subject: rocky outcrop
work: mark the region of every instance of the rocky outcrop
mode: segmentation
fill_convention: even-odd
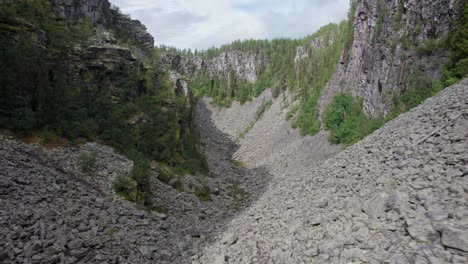
[[[14,18],[0,17],[0,32],[6,34],[10,38],[15,39],[16,42],[18,39],[26,34],[28,37],[31,43],[38,46],[43,47],[47,44],[47,36],[45,32],[34,25],[26,21],[19,20]]]
[[[265,119],[265,124],[257,123],[241,143],[241,147],[234,156],[250,166],[265,165],[273,177],[267,190],[253,205],[236,217],[194,263],[411,263],[467,263],[468,257],[466,236],[468,213],[468,194],[466,156],[468,121],[468,80],[448,88],[416,108],[392,121],[359,143],[323,162],[323,153],[330,151],[322,134],[302,139],[303,144],[295,144],[294,135],[287,137],[287,128],[280,131],[275,130],[280,119],[271,119],[267,116],[277,111],[281,112],[281,108],[274,105],[259,122]],[[218,118],[215,122],[229,127],[229,122]],[[286,136],[280,141],[271,140],[281,133]]]
[[[146,69],[144,64],[133,56],[132,52],[128,48],[124,48],[114,45],[105,44],[105,45],[82,47],[76,47],[71,50],[51,55],[51,63],[55,64],[61,70],[55,70],[52,74],[64,72],[69,83],[81,88],[82,92],[93,93],[108,91],[113,101],[117,102],[119,99],[119,86],[123,82],[127,83],[126,89],[133,94],[143,94],[147,92],[146,83],[142,76]]]
[[[267,65],[267,61],[258,54],[249,53],[237,51],[227,51],[229,52],[224,52],[217,57],[207,63],[206,62],[206,67],[211,77],[226,78],[232,73],[240,79],[249,83],[255,83],[257,80],[257,78]]]
[[[110,2],[107,0],[51,0],[56,13],[68,20],[74,21],[85,18],[90,20],[94,23],[102,25],[106,29],[118,28],[119,29],[125,29],[126,38],[131,39],[134,44],[144,52],[147,52],[154,47],[154,39],[152,35],[147,32],[147,29],[140,21],[131,19],[127,16],[121,14],[117,8],[111,6]]]
[[[111,19],[111,11],[110,13],[111,5],[108,0],[51,0],[51,1],[55,8],[56,12],[64,17],[69,20],[76,20],[86,18],[91,20],[92,22],[97,23],[107,24]]]
[[[154,39],[152,35],[148,32],[146,26],[139,21],[138,20],[134,20],[127,16],[120,13],[118,9],[112,9],[110,12],[112,13],[111,20],[108,24],[107,27],[115,31],[119,31],[123,38],[140,49],[143,55],[148,55],[154,47]]]
[[[178,72],[187,78],[189,78],[195,75],[206,74],[208,78],[226,80],[229,78],[237,78],[245,82],[251,83],[255,83],[260,73],[264,71],[268,64],[268,60],[260,55],[246,52],[236,51],[227,51],[212,59],[203,59],[197,56],[185,56],[169,53],[163,54],[162,59],[163,63],[173,70]]]
[[[364,98],[364,111],[370,115],[387,114],[392,106],[392,96],[394,92],[399,93],[406,88],[405,81],[418,64],[424,66],[426,80],[438,80],[441,75],[441,70],[445,60],[445,53],[437,53],[422,57],[417,55],[415,46],[422,45],[429,39],[442,39],[453,27],[453,23],[457,17],[458,1],[453,0],[431,1],[427,0],[421,1],[409,0],[397,1],[367,0],[365,1],[358,1],[354,17],[354,40],[351,46],[346,49],[333,77],[323,92],[320,104],[320,112],[323,112],[326,106],[339,91],[349,91],[355,96]]]

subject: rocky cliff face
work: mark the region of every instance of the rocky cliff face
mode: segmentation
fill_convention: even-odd
[[[87,18],[96,23],[102,23],[107,24],[111,19],[111,5],[108,0],[50,0],[55,7],[57,13],[59,13],[69,20],[76,20],[80,19]]]
[[[139,20],[133,20],[126,16],[121,14],[115,10],[111,10],[112,16],[111,28],[115,29],[116,28],[125,29],[127,34],[126,38],[132,43],[133,43],[138,47],[144,52],[147,52],[154,47],[154,39],[152,35],[148,32],[146,26],[142,24]]]
[[[129,49],[113,45],[107,46],[94,45],[86,48],[77,47],[57,58],[62,64],[65,59],[65,67],[67,67],[67,73],[72,83],[78,84],[82,87],[86,87],[86,91],[98,91],[109,90],[110,94],[118,98],[117,86],[122,82],[132,78],[137,78],[128,86],[135,89],[133,92],[141,94],[146,92],[145,82],[141,75],[145,71],[145,67],[143,63],[135,58]]]
[[[214,79],[228,79],[231,74],[243,81],[250,83],[255,83],[257,80],[260,73],[267,67],[268,61],[260,55],[246,52],[236,51],[222,52],[219,56],[212,59],[206,59],[196,56],[190,56],[186,57],[174,54],[167,53],[162,56],[162,60],[164,64],[169,66],[173,70],[187,77],[199,74],[207,74],[208,77]]]
[[[33,24],[26,21],[20,20],[14,18],[0,17],[0,25],[2,29],[7,36],[12,39],[18,41],[20,34],[24,33],[28,36],[28,40],[33,44],[39,46],[45,46],[47,42],[47,37],[45,32]]]
[[[138,20],[133,20],[128,17],[117,12],[116,8],[111,6],[110,2],[107,0],[51,0],[56,13],[62,16],[68,20],[90,19],[94,23],[102,25],[107,29],[114,28],[126,29],[126,37],[136,44],[136,46],[145,51],[147,51],[154,47],[154,38],[147,32],[147,28]]]
[[[392,105],[391,96],[393,92],[400,92],[405,89],[405,82],[417,64],[424,65],[426,78],[433,80],[439,79],[441,75],[441,69],[445,59],[445,52],[438,52],[424,56],[418,56],[416,51],[418,46],[431,39],[442,39],[453,27],[453,23],[457,16],[457,1],[452,0],[432,1],[426,0],[420,1],[412,0],[396,1],[365,0],[358,1],[354,18],[354,40],[352,46],[345,51],[334,76],[324,91],[320,103],[320,112],[323,112],[326,106],[339,91],[350,91],[353,95],[364,98],[364,111],[370,115],[387,114],[390,110]]]
[[[267,61],[256,54],[248,53],[237,51],[228,51],[230,52],[225,52],[211,61],[207,63],[207,69],[212,77],[226,77],[232,72],[241,79],[249,83],[255,83],[259,74],[266,65]]]

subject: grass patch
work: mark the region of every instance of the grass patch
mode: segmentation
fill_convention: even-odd
[[[263,103],[258,107],[256,112],[255,115],[255,121],[258,121],[268,109],[272,106],[273,102],[272,99],[266,100],[265,99],[261,102]]]
[[[112,237],[116,237],[115,236],[120,230],[116,227],[108,227],[110,228],[106,228],[104,232],[107,235]]]
[[[236,140],[236,143],[240,143],[241,140],[245,138],[245,137],[253,127],[255,123],[253,122],[251,123],[241,132]]]
[[[164,205],[156,205],[152,207],[152,210],[162,214],[167,214],[168,210],[166,206]]]
[[[286,119],[287,121],[291,120],[292,117],[296,114],[299,109],[299,105],[297,104],[295,105],[288,111],[286,115]]]
[[[243,161],[235,160],[231,160],[231,163],[236,166],[241,167],[246,167],[246,165]]]
[[[231,193],[234,199],[233,204],[234,209],[238,210],[239,209],[249,200],[250,196],[250,194],[241,188],[240,188],[238,184],[235,184],[230,187],[230,189]]]
[[[195,187],[195,189],[194,194],[198,197],[200,201],[205,202],[211,202],[212,200],[211,193],[212,195],[210,188],[207,186],[203,186],[201,187]]]
[[[96,165],[97,158],[97,154],[94,152],[84,152],[80,154],[78,158],[78,165],[82,172],[90,172]]]
[[[253,121],[241,132],[236,140],[236,143],[240,143],[241,140],[244,139],[247,134],[248,134],[255,124],[263,115],[272,105],[273,103],[272,99],[266,100],[265,99],[261,102],[263,103],[258,107],[254,117],[254,121]]]

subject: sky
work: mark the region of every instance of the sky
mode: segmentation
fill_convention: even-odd
[[[239,39],[269,39],[281,37],[299,38],[315,32],[322,26],[332,22],[338,22],[346,18],[349,6],[349,0],[110,0],[111,3],[119,7],[123,13],[130,14],[133,19],[137,19],[147,26],[148,30],[155,38],[156,45],[162,44],[182,49],[206,49],[213,46],[217,47]]]

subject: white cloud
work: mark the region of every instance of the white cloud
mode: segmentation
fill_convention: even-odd
[[[331,22],[338,22],[346,17],[350,0],[211,0],[111,0],[112,3],[120,7],[123,12],[129,14],[135,19],[141,20],[148,28],[149,32],[154,36],[157,44],[163,44],[180,48],[204,49],[229,43],[237,39],[246,39],[251,38],[260,39],[282,37],[300,37],[313,33],[322,26]]]

